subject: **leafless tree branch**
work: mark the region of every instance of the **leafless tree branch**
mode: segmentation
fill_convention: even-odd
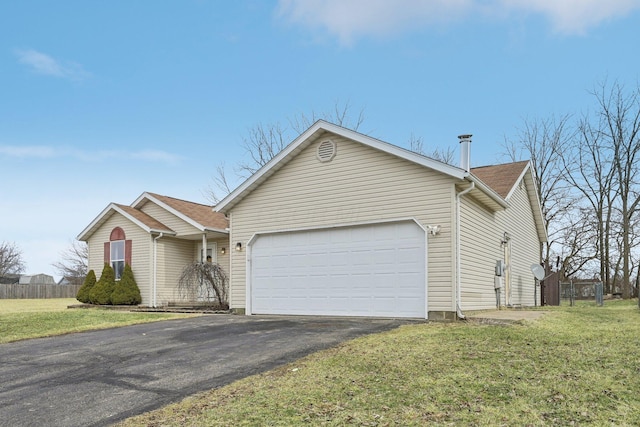
[[[25,264],[22,257],[22,253],[18,246],[14,243],[3,241],[0,245],[0,278],[9,274],[19,274],[25,271]]]
[[[210,303],[215,303],[221,308],[228,308],[228,302],[227,298],[228,288],[228,277],[220,265],[216,263],[206,262],[194,262],[185,267],[178,281],[178,292],[181,298],[190,301],[195,302],[199,300]]]
[[[70,243],[70,245],[67,249],[60,253],[61,260],[52,264],[57,273],[71,282],[71,284],[75,284],[82,285],[88,271],[88,248],[87,244],[76,240]]]

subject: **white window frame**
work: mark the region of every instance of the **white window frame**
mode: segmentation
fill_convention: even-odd
[[[114,271],[115,280],[117,281],[120,280],[124,271],[126,256],[125,252],[126,248],[125,240],[110,241],[110,264]],[[117,258],[119,245],[121,248],[121,258]],[[120,271],[116,266],[116,263],[121,263],[122,267]],[[114,249],[115,253],[116,256],[114,256]]]
[[[204,255],[202,249],[203,245],[199,242],[196,253],[196,260],[200,262],[205,262],[207,255],[212,255],[212,263],[217,263],[217,242],[207,242],[207,248],[206,255]]]

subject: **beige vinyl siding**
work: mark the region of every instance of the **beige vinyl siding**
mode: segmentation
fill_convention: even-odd
[[[199,233],[203,232],[186,222],[184,220],[169,212],[165,209],[149,201],[142,206],[140,210],[157,220],[177,233],[178,236]]]
[[[200,241],[194,240],[186,240],[169,237],[164,237],[158,240],[158,268],[157,301],[158,305],[164,306],[171,302],[185,302],[186,300],[180,293],[178,287],[179,279],[184,267],[197,260],[197,248]],[[217,243],[217,261],[228,275],[229,269],[229,254],[228,249],[229,243],[227,239],[220,239],[216,240],[209,240],[208,243]],[[226,250],[224,255],[219,252],[223,246]]]
[[[530,268],[532,264],[540,262],[540,244],[531,205],[527,193],[527,188],[524,184],[516,189],[508,201],[510,206],[505,212],[498,213],[497,218],[502,227],[509,232],[511,239],[511,302],[515,305],[534,306],[534,294],[535,280]]]
[[[450,311],[454,309],[452,298],[452,280],[453,252],[450,244],[453,220],[454,180],[445,175],[352,141],[329,134],[311,144],[234,207],[230,213],[231,229],[230,244],[232,248],[240,241],[245,249],[248,241],[256,232],[297,229],[415,217],[423,226],[439,224],[442,228],[440,235],[428,238],[428,311]],[[246,264],[246,251],[231,251],[232,260],[231,271],[232,279],[231,308],[245,308]],[[337,143],[337,154],[332,161],[325,163],[317,161],[316,152],[319,142],[328,138]]]
[[[531,205],[524,185],[518,187],[508,201],[508,209],[492,213],[472,198],[464,195],[461,202],[461,310],[479,310],[496,308],[494,285],[495,265],[497,260],[504,260],[504,249],[501,243],[505,232],[509,233],[511,250],[510,287],[511,305],[534,306],[534,280],[529,266],[539,260],[539,242]],[[506,286],[502,287],[501,304],[506,305]]]
[[[152,281],[152,276],[150,268],[152,258],[151,245],[151,238],[149,234],[120,214],[115,212],[98,230],[92,234],[88,241],[89,249],[89,269],[93,269],[98,280],[101,276],[104,265],[104,243],[108,242],[112,230],[116,227],[121,227],[125,233],[126,239],[132,241],[132,248],[131,267],[137,284],[140,289],[142,297],[142,304],[147,306],[150,302],[150,296]]]
[[[227,237],[220,239],[208,239],[206,244],[216,243],[216,256],[214,257],[215,261],[219,264],[228,275],[230,270],[229,271],[230,253],[230,243]],[[193,250],[193,260],[197,260],[199,256],[198,251],[198,244],[201,244],[201,240],[194,243]],[[226,249],[225,250],[225,254],[220,253],[222,248]]]
[[[497,223],[496,213],[491,211],[471,197],[462,195],[461,202],[461,228],[460,251],[461,281],[460,285],[462,310],[477,310],[497,308],[494,286],[495,264],[497,260],[503,259],[501,241],[504,230]]]
[[[183,240],[170,237],[164,237],[158,240],[158,261],[157,269],[158,273],[157,292],[157,303],[162,306],[172,302],[182,301],[178,288],[178,281],[184,267],[194,261],[194,246],[198,243],[190,240]]]

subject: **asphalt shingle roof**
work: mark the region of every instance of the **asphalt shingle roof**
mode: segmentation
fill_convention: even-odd
[[[186,216],[207,228],[210,228],[224,230],[229,227],[228,219],[226,218],[224,214],[213,211],[213,206],[205,205],[153,193],[147,193],[150,195]]]
[[[502,197],[502,198],[506,198],[509,193],[514,186],[529,162],[527,161],[521,161],[517,162],[473,168],[469,171]]]
[[[153,230],[163,231],[167,231],[172,232],[173,230],[163,224],[159,221],[147,214],[141,211],[130,206],[119,204],[114,203],[116,206],[148,227]]]

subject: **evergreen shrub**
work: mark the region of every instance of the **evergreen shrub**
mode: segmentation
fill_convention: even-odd
[[[95,286],[96,282],[96,276],[94,270],[90,270],[87,275],[82,285],[78,291],[76,298],[79,301],[83,303],[90,303],[90,293],[91,289]]]
[[[94,304],[105,305],[111,304],[111,295],[115,287],[115,274],[112,267],[109,264],[105,263],[102,273],[100,278],[90,292],[90,302]]]
[[[114,292],[111,295],[111,303],[115,305],[136,305],[142,303],[141,294],[134,277],[131,267],[126,263],[121,279],[115,284]]]

